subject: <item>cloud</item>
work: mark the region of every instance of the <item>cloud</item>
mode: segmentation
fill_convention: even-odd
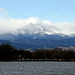
[[[0,7],[0,12],[2,12],[3,14],[7,14],[9,13],[5,10],[7,9],[1,8]]]
[[[67,35],[71,34],[75,34],[75,23],[63,22],[59,22],[61,23],[57,23],[54,25],[60,29],[61,28],[62,29],[61,32],[65,34],[69,34]]]
[[[29,31],[28,32],[30,31],[31,33],[33,30],[33,33],[35,29],[36,31],[37,29],[36,34],[38,30],[41,30],[42,32],[43,29],[47,31],[48,32],[45,32],[50,34],[50,32],[55,32],[69,35],[71,34],[75,34],[75,30],[74,27],[75,29],[75,24],[74,23],[64,22],[54,23],[48,20],[41,20],[40,18],[36,17],[31,17],[27,19],[16,19],[9,17],[11,18],[4,18],[0,16],[0,34],[7,33],[13,33],[13,32],[17,33],[17,30],[22,30],[23,33],[24,31],[23,32],[22,28],[26,30],[26,27]],[[31,28],[30,24],[31,25],[32,23],[33,27]]]

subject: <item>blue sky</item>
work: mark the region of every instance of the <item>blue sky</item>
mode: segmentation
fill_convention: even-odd
[[[6,29],[7,26],[9,29],[10,30],[12,30],[12,26],[13,28],[14,29],[19,28],[24,26],[25,22],[26,24],[31,23],[36,23],[34,22],[38,23],[37,22],[41,24],[41,22],[42,24],[45,20],[47,24],[46,25],[48,24],[52,26],[52,25],[58,27],[60,29],[62,29],[60,30],[65,32],[63,33],[69,34],[73,34],[71,33],[75,34],[75,28],[74,30],[75,26],[75,0],[0,0],[0,32],[2,32],[4,30],[8,31]]]
[[[6,10],[9,14],[9,16],[13,17],[14,18],[23,18],[36,17],[40,17],[40,18],[45,20],[49,20],[53,22],[60,22],[65,21],[74,22],[75,20],[75,0],[0,0],[0,8],[5,8]]]

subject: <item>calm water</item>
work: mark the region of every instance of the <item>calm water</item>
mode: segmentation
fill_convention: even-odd
[[[75,75],[75,62],[0,62],[0,75]]]

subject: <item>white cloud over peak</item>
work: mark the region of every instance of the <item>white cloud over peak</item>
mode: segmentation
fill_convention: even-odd
[[[62,29],[61,33],[62,32],[65,34],[75,34],[75,23],[63,22],[59,22],[61,23],[56,23],[55,25],[60,28]]]
[[[5,8],[0,8],[0,12],[2,12],[4,14],[8,14],[8,13]]]
[[[46,21],[39,19],[41,18],[35,17],[31,17],[27,19],[16,19],[9,17],[11,18],[4,18],[0,16],[0,34],[7,33],[27,33],[25,32],[32,33],[37,33],[44,32],[48,34],[59,33],[68,34],[66,35],[75,34],[75,30],[74,27],[75,29],[75,24],[74,23],[64,22],[57,23],[53,23],[48,20],[44,20]]]

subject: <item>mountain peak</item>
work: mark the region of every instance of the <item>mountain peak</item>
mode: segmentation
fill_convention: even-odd
[[[42,25],[36,24],[31,23],[21,28],[16,30],[16,31],[13,32],[14,35],[19,34],[24,34],[22,35],[31,34],[45,34],[49,35],[54,34],[59,34],[59,29],[57,27],[51,26],[47,26],[40,24]]]

